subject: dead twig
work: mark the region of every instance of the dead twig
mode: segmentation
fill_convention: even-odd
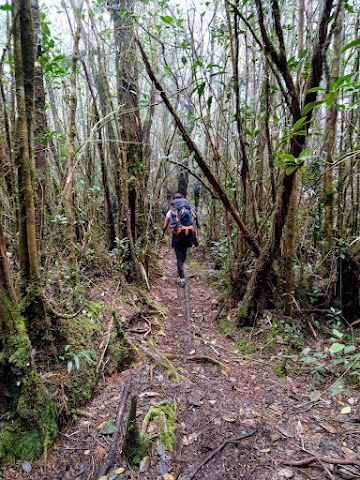
[[[108,327],[106,341],[105,346],[102,353],[96,369],[96,374],[98,375],[100,368],[107,350],[108,346],[110,342],[111,334],[112,327],[114,322],[114,316],[115,314],[113,313],[111,320]],[[112,305],[113,309],[115,306],[115,302],[116,296],[120,285],[119,281],[114,294]]]
[[[231,437],[223,441],[223,442],[220,446],[215,449],[201,462],[189,473],[189,478],[193,479],[199,471],[202,468],[227,445],[230,443],[236,443],[240,441],[245,438],[252,436],[257,431],[255,430],[254,430],[250,432],[236,437]]]
[[[132,377],[130,375],[125,385],[122,396],[119,406],[115,422],[116,432],[112,434],[112,443],[109,452],[107,460],[102,464],[98,471],[96,476],[96,480],[98,480],[102,477],[106,475],[109,469],[114,465],[115,461],[116,454],[118,447],[118,442],[120,437],[121,431],[121,423],[124,413],[126,402],[130,392],[131,384]]]

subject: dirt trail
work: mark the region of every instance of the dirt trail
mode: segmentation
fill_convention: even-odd
[[[93,479],[109,450],[109,437],[99,433],[107,420],[114,418],[128,375],[132,376],[131,395],[138,396],[138,416],[140,424],[150,406],[164,400],[176,403],[176,445],[172,452],[166,450],[158,440],[154,441],[147,461],[142,466],[141,471],[131,471],[122,457],[118,455],[115,468],[125,469],[124,473],[110,473],[109,480],[139,479],[150,480],[178,478],[189,480],[196,469],[197,474],[191,478],[216,480],[235,479],[262,480],[291,478],[295,479],[360,478],[360,469],[318,462],[308,466],[293,467],[284,465],[285,461],[303,459],[313,456],[338,458],[353,455],[359,460],[360,441],[359,415],[339,415],[339,398],[325,396],[316,403],[308,403],[311,389],[309,376],[293,373],[286,379],[276,378],[272,366],[280,361],[275,356],[270,360],[263,356],[244,357],[234,352],[236,348],[234,340],[226,339],[213,323],[219,307],[212,289],[205,284],[207,266],[200,267],[190,260],[196,253],[191,251],[187,263],[187,279],[190,295],[191,324],[187,322],[183,300],[185,291],[176,286],[175,259],[172,250],[167,247],[161,247],[163,274],[152,288],[149,297],[168,309],[168,313],[147,318],[152,324],[151,334],[145,335],[140,323],[129,327],[127,334],[139,347],[139,357],[129,369],[105,379],[103,386],[87,407],[88,417],[65,429],[56,444],[56,450],[50,451],[45,467],[43,459],[32,463],[32,471],[28,475],[21,471],[21,463],[3,471],[0,477],[11,480],[17,478],[47,479],[56,480]],[[167,355],[175,370],[166,368],[152,359],[150,355]],[[287,345],[280,345],[279,350],[285,351]],[[150,424],[149,433],[156,427]]]

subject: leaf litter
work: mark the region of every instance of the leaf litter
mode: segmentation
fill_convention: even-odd
[[[130,479],[153,480],[190,479],[206,480],[274,480],[286,478],[297,480],[328,478],[329,464],[325,469],[317,460],[306,466],[286,465],[288,460],[352,458],[356,463],[360,456],[360,417],[358,392],[353,393],[350,407],[345,396],[341,402],[331,395],[312,390],[308,374],[297,370],[285,379],[276,378],[270,360],[265,355],[237,356],[234,333],[228,338],[216,328],[219,304],[216,296],[206,282],[208,265],[188,276],[192,325],[187,324],[184,306],[179,299],[175,273],[175,256],[169,247],[161,247],[161,262],[165,275],[154,282],[149,298],[162,309],[161,316],[154,308],[153,319],[147,312],[145,317],[151,331],[145,336],[142,332],[131,332],[134,323],[127,323],[127,318],[143,318],[137,303],[135,311],[120,309],[123,328],[133,344],[139,346],[137,360],[125,370],[103,378],[94,397],[85,409],[91,413],[85,423],[83,419],[64,428],[54,446],[48,448],[47,458],[33,460],[24,468],[25,462],[16,461],[0,470],[3,479],[28,479],[30,466],[32,480],[95,480],[97,470],[107,457],[113,424],[122,390],[130,374],[133,378],[131,395],[138,397],[138,419],[140,425],[150,407],[163,400],[176,405],[176,445],[170,453],[155,436],[148,453],[137,470],[129,467],[121,454],[121,442],[118,449],[115,465],[104,479],[125,480]],[[360,478],[360,469],[355,466],[334,465],[331,470],[332,479]],[[111,284],[103,287],[102,299],[111,303]],[[213,357],[226,366],[226,370],[204,359]],[[276,343],[280,352],[285,352],[287,345]],[[196,356],[199,361],[186,361],[186,356]]]

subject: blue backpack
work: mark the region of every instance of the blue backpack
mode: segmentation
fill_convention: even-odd
[[[173,230],[173,232],[180,240],[188,243],[192,243],[196,237],[196,214],[191,208],[189,204],[187,199],[183,198],[174,199],[171,204],[171,215],[170,226]]]

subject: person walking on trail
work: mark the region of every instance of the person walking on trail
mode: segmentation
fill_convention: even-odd
[[[186,258],[188,248],[194,245],[198,246],[197,237],[197,227],[196,214],[192,209],[187,199],[183,197],[180,193],[176,193],[169,209],[167,213],[163,227],[164,234],[170,225],[173,234],[171,246],[175,251],[177,263],[178,278],[177,282],[179,286],[184,287],[186,284],[184,269],[184,265]]]

